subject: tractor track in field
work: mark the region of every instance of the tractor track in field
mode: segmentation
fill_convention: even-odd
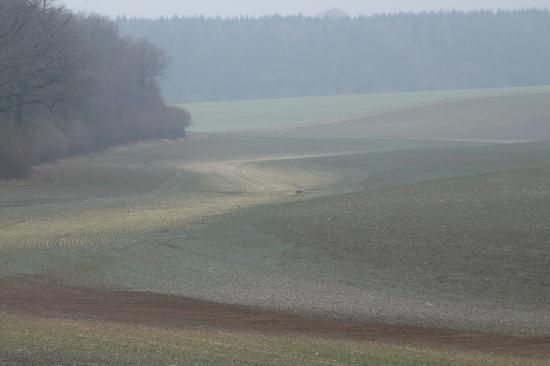
[[[0,249],[70,247],[97,245],[107,245],[127,236],[130,231],[161,229],[184,222],[192,222],[244,207],[286,199],[299,190],[308,190],[307,198],[332,193],[331,187],[342,177],[335,173],[324,174],[299,167],[283,168],[275,174],[261,164],[278,161],[285,162],[310,158],[351,154],[356,152],[349,153],[286,155],[274,155],[242,160],[217,160],[186,163],[176,162],[168,167],[176,169],[176,175],[168,180],[158,188],[147,192],[128,195],[94,198],[83,196],[73,200],[12,207],[0,208],[0,219],[4,222],[0,236]],[[207,187],[197,186],[194,191],[184,185],[182,178],[186,170],[202,174],[206,182],[217,182],[218,186]]]
[[[349,151],[349,152],[309,154],[279,155],[265,156],[252,159],[232,160],[198,161],[181,165],[180,168],[195,172],[201,173],[212,174],[226,180],[238,190],[250,193],[263,193],[270,194],[285,193],[290,193],[300,189],[306,188],[298,182],[300,175],[306,175],[310,177],[313,182],[317,177],[320,183],[328,186],[335,181],[322,182],[323,177],[308,169],[303,168],[298,172],[290,172],[277,178],[265,173],[263,164],[277,162],[286,162],[325,157],[331,157],[360,154],[365,151]],[[340,178],[335,176],[334,179]]]

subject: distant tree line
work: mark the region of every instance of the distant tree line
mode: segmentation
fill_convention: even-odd
[[[272,16],[257,18],[237,18],[231,19],[196,17],[177,17],[152,20],[119,18],[117,22],[124,34],[145,38],[167,50],[173,61],[164,85],[166,94],[171,102],[267,97],[294,96],[393,91],[494,87],[545,84],[550,84],[550,13],[546,11],[528,10],[524,11],[480,12],[456,12],[384,15],[368,17],[332,17]]]
[[[165,106],[160,94],[159,80],[168,64],[166,55],[150,42],[120,37],[116,23],[98,16],[79,16],[72,14],[53,0],[0,0],[0,178],[24,175],[31,165],[71,154],[95,150],[136,140],[184,136],[190,117],[185,111]]]

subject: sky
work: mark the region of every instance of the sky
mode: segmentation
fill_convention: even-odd
[[[382,13],[389,13],[403,11],[452,10],[498,9],[543,8],[550,9],[550,0],[152,0],[61,0],[71,9],[80,11],[95,12],[111,16],[125,15],[133,17],[154,17],[178,15],[194,15],[221,16],[226,17],[242,15],[295,14],[315,15],[325,10],[333,8],[339,8],[351,15]]]

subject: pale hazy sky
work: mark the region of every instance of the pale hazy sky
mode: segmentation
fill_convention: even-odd
[[[447,10],[498,9],[537,8],[550,8],[550,0],[62,0],[70,9],[96,12],[112,16],[123,15],[145,17],[170,16],[175,14],[182,15],[194,15],[199,14],[210,15],[233,16],[245,14],[250,15],[277,14],[306,14],[313,15],[330,8],[340,8],[353,15],[394,12],[399,11]]]

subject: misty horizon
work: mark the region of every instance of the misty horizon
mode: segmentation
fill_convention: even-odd
[[[204,16],[213,17],[258,16],[278,14],[283,15],[298,15],[315,16],[327,10],[336,8],[342,10],[351,16],[400,13],[405,12],[458,11],[494,10],[550,9],[550,0],[506,0],[502,1],[490,0],[475,1],[471,0],[445,0],[441,1],[429,0],[416,1],[412,5],[410,1],[400,0],[389,1],[373,0],[367,2],[360,0],[320,0],[316,1],[308,0],[291,1],[287,0],[277,1],[265,1],[237,0],[230,3],[218,0],[208,0],[200,2],[169,0],[160,0],[152,3],[127,0],[110,1],[106,0],[64,0],[63,3],[71,10],[104,14],[111,17],[119,16],[153,18],[165,16]]]

